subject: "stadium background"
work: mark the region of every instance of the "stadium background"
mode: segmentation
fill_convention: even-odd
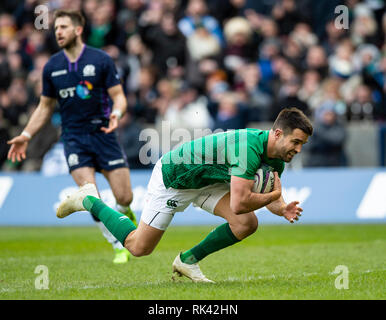
[[[315,126],[315,133],[303,152],[289,167],[282,182],[287,200],[300,199],[308,215],[304,215],[304,223],[359,222],[386,222],[385,188],[386,110],[385,96],[386,46],[385,42],[386,20],[383,1],[284,0],[279,1],[225,0],[143,0],[27,1],[4,0],[0,6],[0,225],[93,224],[89,215],[73,217],[63,223],[54,217],[56,203],[75,186],[67,172],[60,143],[60,117],[58,112],[30,144],[25,162],[13,164],[6,159],[8,148],[6,141],[21,132],[39,100],[42,68],[51,55],[58,50],[52,29],[40,30],[35,28],[36,15],[34,11],[39,4],[48,5],[51,21],[53,11],[58,8],[82,10],[87,20],[84,36],[85,43],[104,50],[114,59],[126,91],[129,104],[128,112],[121,121],[119,131],[120,140],[129,160],[134,190],[134,209],[139,215],[141,208],[141,199],[150,175],[151,164],[142,164],[137,156],[146,143],[139,138],[144,129],[156,130],[161,138],[151,141],[160,154],[168,151],[159,146],[172,146],[179,141],[162,143],[171,136],[162,136],[163,124],[168,123],[171,133],[183,128],[192,134],[198,129],[223,130],[249,127],[268,128],[283,106],[297,106],[310,116]],[[184,216],[176,216],[175,224],[213,224],[217,219],[190,207]],[[334,12],[338,5],[344,5],[348,13],[348,28],[337,28],[335,24],[343,11]],[[113,201],[106,183],[99,179],[106,202]],[[280,222],[276,216],[261,214],[268,223]],[[190,15],[196,16],[196,23],[191,23]],[[327,206],[326,198],[335,206]]]

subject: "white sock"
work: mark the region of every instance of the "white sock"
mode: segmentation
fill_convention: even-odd
[[[102,232],[103,235],[111,245],[112,245],[113,249],[122,249],[124,248],[122,244],[117,240],[105,226],[102,222],[99,221],[95,223],[97,224],[97,225]]]
[[[115,209],[115,210],[123,214],[126,214],[127,212],[127,208],[128,210],[129,206],[123,206],[117,203],[116,202]]]

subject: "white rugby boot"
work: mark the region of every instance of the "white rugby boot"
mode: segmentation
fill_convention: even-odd
[[[194,282],[202,282],[213,283],[215,282],[211,280],[205,277],[205,276],[200,269],[198,265],[198,263],[190,264],[183,263],[180,258],[180,254],[178,254],[173,263],[172,266],[173,273],[177,273],[180,276],[185,276],[192,280]]]
[[[61,202],[57,210],[56,214],[58,218],[63,218],[75,212],[80,211],[87,211],[83,206],[83,199],[87,196],[93,196],[99,198],[98,192],[96,186],[91,183],[87,183],[79,188],[78,190],[70,195],[65,199]]]

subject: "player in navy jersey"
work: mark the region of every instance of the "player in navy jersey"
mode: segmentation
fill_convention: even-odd
[[[79,186],[90,182],[95,183],[95,172],[101,172],[108,181],[117,203],[117,209],[135,221],[135,217],[129,206],[133,197],[130,179],[130,174],[125,155],[118,143],[115,130],[118,126],[118,121],[125,112],[127,107],[127,101],[113,61],[106,53],[101,50],[90,47],[84,44],[81,37],[85,21],[80,12],[59,10],[55,12],[54,21],[55,34],[58,45],[62,50],[51,57],[45,66],[43,72],[43,88],[39,104],[22,133],[8,142],[11,146],[7,157],[13,161],[26,159],[26,152],[29,140],[38,132],[51,117],[58,101],[62,124],[62,133],[61,138],[64,144],[65,155],[70,172],[74,180]],[[104,226],[100,221],[96,221],[105,237],[113,246],[116,251],[114,262],[119,263],[126,262],[129,258],[129,253]]]

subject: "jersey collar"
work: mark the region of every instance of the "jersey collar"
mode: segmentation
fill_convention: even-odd
[[[63,53],[66,59],[67,59],[68,65],[68,71],[70,72],[72,68],[72,64],[74,64],[74,70],[72,71],[78,71],[78,62],[82,56],[85,50],[86,46],[86,44],[83,44],[82,50],[77,58],[74,62],[71,62],[69,58],[66,54],[64,50],[63,49]]]

